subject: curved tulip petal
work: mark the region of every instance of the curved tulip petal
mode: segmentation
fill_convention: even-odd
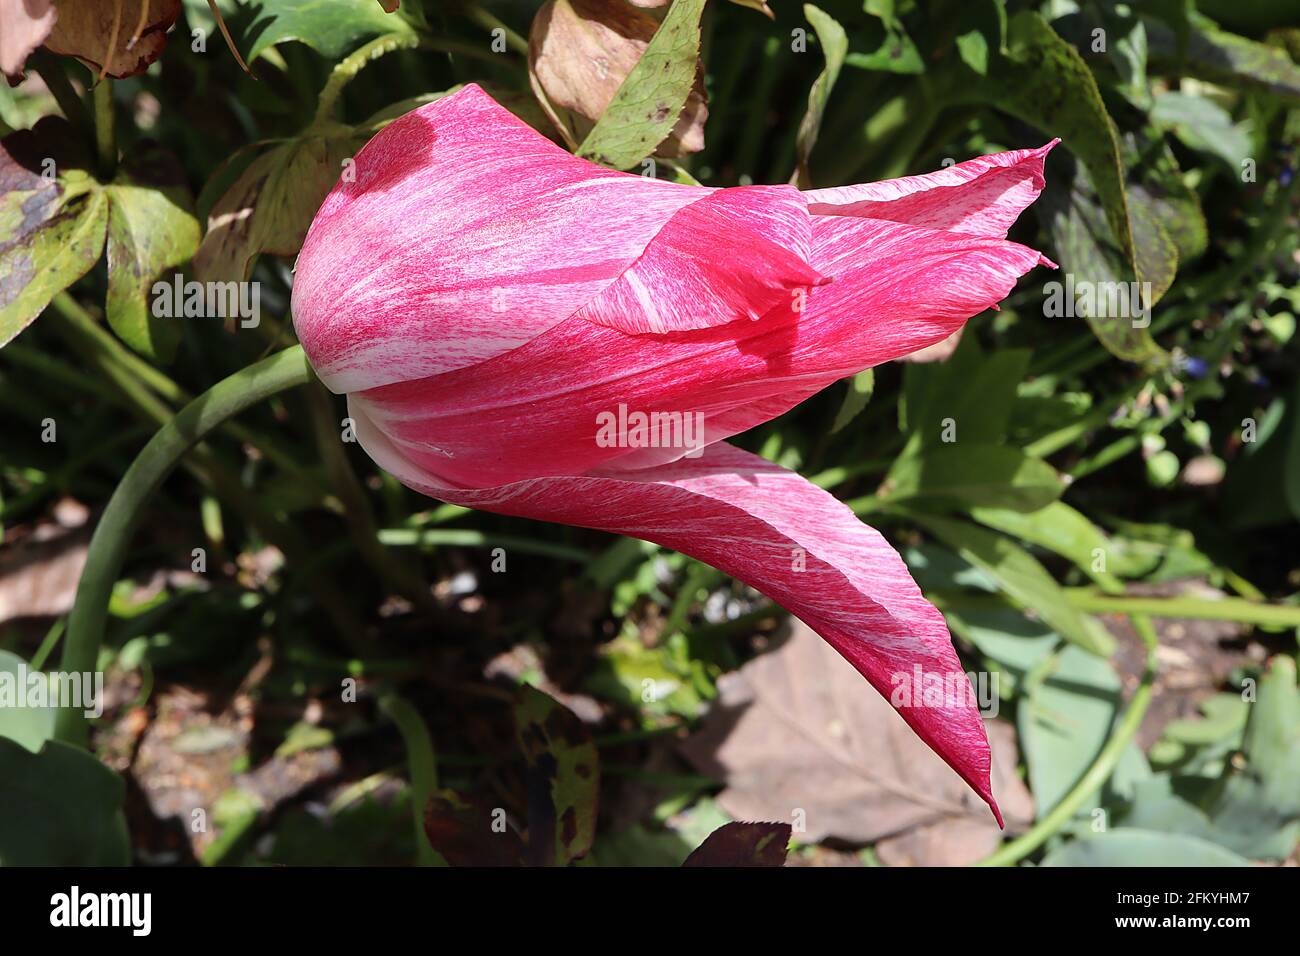
[[[832,283],[809,290],[801,313],[788,300],[759,320],[662,335],[631,335],[577,318],[563,322],[521,347],[469,369],[364,391],[356,396],[371,417],[420,466],[462,486],[494,485],[536,476],[580,473],[629,455],[637,467],[674,459],[773,417],[836,380],[942,340],[969,318],[1006,297],[1018,278],[1040,261],[1037,251],[1005,240],[946,233],[878,220],[818,218],[814,223],[812,262],[819,271],[835,276]],[[616,412],[621,405],[633,411],[704,416],[705,439],[689,443],[641,449],[598,442],[598,414]]]
[[[1029,150],[1016,150],[980,157],[928,174],[866,184],[805,191],[811,214],[822,216],[846,216],[882,219],[966,234],[1005,238],[1012,223],[1039,195],[1044,186],[1043,167],[1046,156],[1060,140],[1056,138],[1044,146]]]
[[[403,116],[373,137],[355,158],[354,177],[344,176],[318,211],[297,261],[293,297],[294,324],[319,376],[334,391],[351,391],[471,366],[523,344],[572,315],[627,270],[675,212],[713,191],[602,169],[555,146],[497,104],[477,86],[473,85]]]
[[[811,220],[803,196],[791,186],[752,186],[719,190],[678,211],[649,244],[643,254],[620,278],[577,312],[579,317],[629,333],[677,331],[712,327],[741,319],[757,319],[791,297],[791,291],[830,282],[807,263],[811,240]]]
[[[1001,820],[989,783],[990,754],[983,726],[970,694],[945,695],[939,700],[910,695],[909,706],[899,706],[894,692],[918,673],[944,687],[968,687],[941,614],[924,599],[899,556],[878,532],[859,521],[845,505],[797,474],[728,444],[713,445],[702,457],[643,471],[543,478],[472,490],[450,488],[410,459],[350,401],[359,441],[375,461],[411,488],[438,499],[478,509],[636,536],[695,557],[757,588],[810,625],[886,697],[921,738],[981,795]]]

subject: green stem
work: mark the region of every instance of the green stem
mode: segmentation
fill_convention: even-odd
[[[1068,822],[1089,797],[1108,780],[1139,728],[1151,701],[1157,670],[1157,638],[1148,618],[1136,614],[1131,620],[1147,649],[1146,665],[1141,682],[1115,732],[1080,779],[1052,810],[1023,835],[1003,845],[995,852],[979,862],[978,866],[1011,866],[1039,848]]]
[[[117,156],[113,91],[113,80],[104,77],[94,88],[93,93],[97,155],[99,170],[105,181],[112,179],[116,170]]]
[[[471,1],[461,5],[461,12],[470,20],[488,31],[501,30],[508,47],[524,56],[528,55],[528,40],[514,31],[493,14]]]
[[[1086,589],[1065,588],[1065,593],[1070,603],[1077,608],[1089,613],[1115,613],[1148,615],[1160,617],[1227,621],[1269,627],[1300,627],[1300,606],[1261,603],[1240,598],[1203,599],[1183,597],[1160,598],[1154,597],[1106,595]]]
[[[318,383],[306,392],[316,432],[317,444],[328,476],[343,507],[343,513],[355,545],[363,558],[378,575],[422,611],[437,616],[441,610],[420,574],[395,556],[381,543],[370,502],[348,459],[342,443],[340,432],[333,418],[334,414],[329,394],[323,386]]]
[[[431,738],[424,720],[410,703],[396,694],[388,693],[379,700],[380,709],[394,721],[403,739],[407,755],[412,790],[411,803],[414,823],[418,862],[422,866],[437,866],[446,863],[428,841],[424,829],[424,817],[430,798],[438,787],[436,759]]]
[[[79,132],[89,138],[92,131],[90,121],[83,102],[68,78],[62,62],[55,56],[42,48],[34,53],[29,61],[45,83],[65,117]]]
[[[108,504],[93,534],[72,610],[60,668],[66,672],[89,672],[95,669],[106,622],[111,591],[120,574],[132,534],[144,510],[163,481],[193,445],[228,418],[275,393],[310,382],[313,376],[301,347],[293,347],[231,375],[185,407],[159,430],[131,465]],[[82,709],[64,708],[57,713],[55,739],[76,745],[85,745],[89,730]]]
[[[333,69],[319,96],[314,122],[320,123],[327,120],[332,116],[339,96],[346,85],[369,63],[391,52],[404,49],[412,49],[421,45],[419,38],[408,34],[387,34],[367,43],[338,63]]]

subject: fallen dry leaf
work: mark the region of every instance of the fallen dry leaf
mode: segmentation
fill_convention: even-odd
[[[637,62],[660,24],[653,16],[620,0],[551,0],[539,10],[531,26],[529,45],[529,74],[533,89],[560,131],[575,145],[582,141],[611,102],[617,90]],[[669,137],[656,149],[656,155],[670,158],[704,149],[704,124],[708,116],[701,67],[683,112]]]
[[[77,56],[96,73],[121,78],[141,73],[160,56],[166,44],[166,36],[181,11],[181,0],[60,0],[57,6],[58,16],[45,45],[54,53]]]
[[[889,864],[969,865],[994,849],[1003,837],[989,810],[972,790],[910,730],[885,699],[865,683],[857,671],[803,623],[791,620],[785,642],[718,681],[719,697],[700,729],[681,749],[702,772],[718,777],[728,785],[717,800],[730,816],[740,819],[786,820],[807,826],[794,837],[804,843],[835,838],[855,844],[876,843],[881,860]],[[1017,757],[1013,729],[1006,722],[986,721],[993,755],[992,786],[1011,832],[1026,825],[1033,817],[1032,796],[1015,772]]]

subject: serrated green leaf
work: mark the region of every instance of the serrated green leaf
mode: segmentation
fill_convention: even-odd
[[[399,14],[387,14],[375,0],[256,0],[253,19],[243,32],[243,41],[248,44],[246,59],[250,64],[274,45],[297,40],[329,59],[339,59],[364,41],[387,34],[413,34],[412,26]]]
[[[616,169],[629,169],[646,157],[668,136],[685,106],[698,70],[700,42],[700,20],[706,0],[676,0],[672,5],[641,57],[616,92],[608,107],[579,147],[577,155]]]

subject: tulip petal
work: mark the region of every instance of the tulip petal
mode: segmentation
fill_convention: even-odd
[[[472,84],[462,90],[400,117],[370,140],[318,211],[298,258],[293,294],[294,324],[319,376],[334,391],[349,391],[465,368],[521,345],[565,319],[621,276],[677,211],[712,191],[607,170],[575,157],[546,140]]]
[[[703,456],[644,471],[541,478],[481,489],[452,489],[402,453],[349,399],[359,441],[374,460],[409,487],[441,500],[487,511],[597,529],[642,538],[700,559],[762,591],[811,626],[894,704],[900,715],[989,805],[1001,821],[989,784],[990,754],[982,722],[970,693],[944,695],[939,700],[912,695],[904,707],[894,693],[919,672],[927,683],[969,688],[941,614],[923,597],[899,556],[877,531],[860,522],[844,504],[795,473],[727,444],[712,445]]]
[[[804,192],[811,213],[818,216],[849,216],[889,220],[959,233],[1004,238],[1019,214],[1037,198],[1045,184],[1043,173],[1044,160],[1059,139],[1033,150],[1016,150],[980,157],[927,174],[873,183],[815,190]]]
[[[637,262],[577,313],[579,317],[629,333],[663,332],[707,328],[742,319],[757,319],[790,298],[792,290],[825,284],[828,280],[807,264],[812,226],[805,201],[799,191],[789,186],[751,186],[719,190],[678,211],[651,242]]]
[[[842,217],[816,217],[811,258],[816,269],[835,278],[831,284],[810,289],[801,314],[788,301],[759,320],[660,335],[631,335],[574,317],[509,353],[470,369],[369,390],[355,397],[419,466],[465,487],[498,484],[530,477],[580,473],[629,455],[628,464],[640,467],[680,458],[692,447],[683,443],[662,447],[608,446],[597,441],[597,415],[620,407],[652,413],[703,413],[705,436],[693,446],[712,443],[774,417],[835,380],[942,340],[969,318],[999,301],[1040,258],[1036,251],[1005,240],[946,233],[890,222]]]

